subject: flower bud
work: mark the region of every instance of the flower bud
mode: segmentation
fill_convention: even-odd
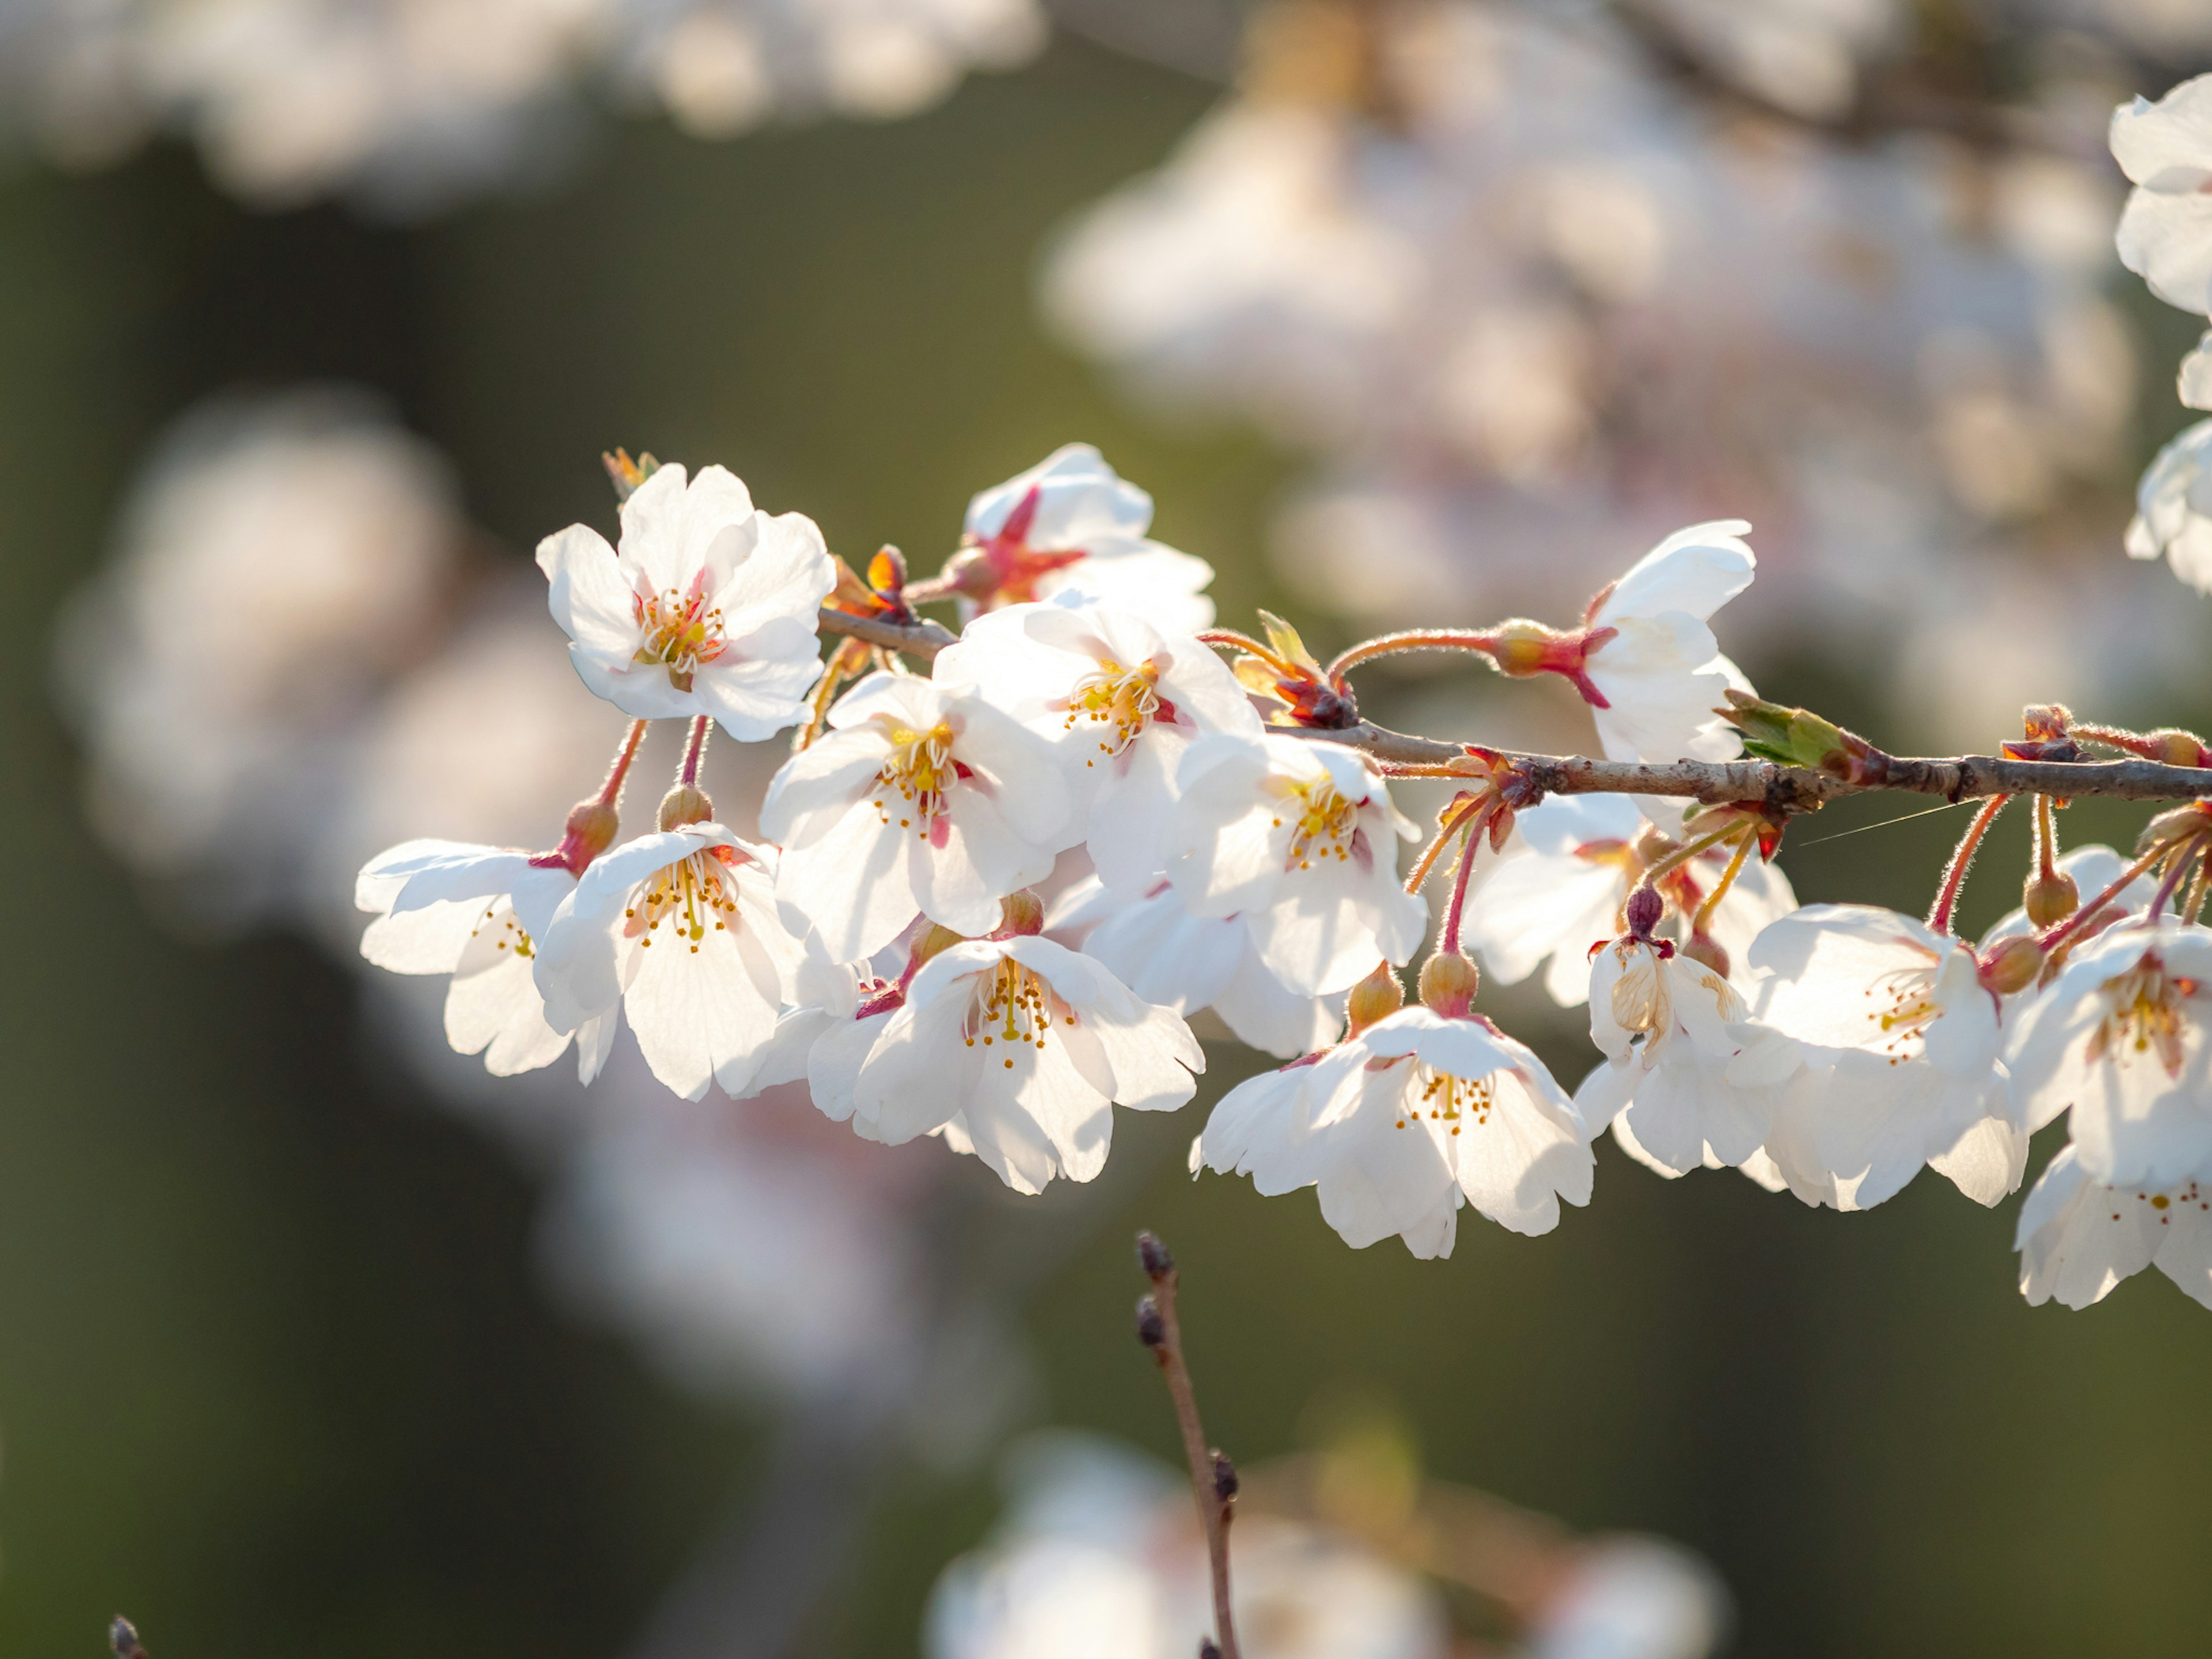
[[[2024,886],[2024,905],[2028,921],[2039,930],[2051,927],[2074,915],[2080,904],[2078,884],[2067,874],[2055,870],[2049,872],[2032,875]]]
[[[1001,934],[1026,936],[1038,934],[1042,929],[1044,913],[1042,902],[1035,892],[1024,888],[1001,899]]]
[[[585,865],[609,848],[619,832],[619,817],[617,809],[608,802],[593,799],[579,802],[569,812],[564,828],[563,853],[574,855]]]
[[[1730,970],[1730,959],[1727,951],[1708,933],[1698,930],[1681,948],[1681,955],[1704,964],[1725,980]]]
[[[2034,982],[2043,969],[2045,956],[2039,943],[2031,936],[2017,936],[2001,940],[1978,963],[1979,981],[1989,989],[2001,995],[2010,995]]]
[[[2212,753],[2209,753],[2203,742],[2191,732],[2166,727],[2147,734],[2156,751],[2154,757],[2166,764],[2182,767],[2202,768],[2212,763]]]
[[[695,785],[678,784],[669,791],[659,804],[657,820],[659,829],[664,832],[691,824],[712,820],[714,810],[711,799]]]
[[[2156,815],[2145,827],[2136,847],[2139,854],[2161,844],[2171,843],[2212,830],[2212,804],[2201,800]]]
[[[1158,1352],[1164,1348],[1167,1340],[1165,1324],[1156,1298],[1149,1292],[1139,1298],[1136,1310],[1136,1330],[1139,1339],[1147,1348]]]
[[[1465,1018],[1479,986],[1479,975],[1475,964],[1463,954],[1439,952],[1429,957],[1419,974],[1419,989],[1422,1001],[1432,1011],[1447,1018]]]
[[[1395,972],[1388,963],[1383,963],[1352,988],[1347,1000],[1347,1016],[1351,1035],[1356,1036],[1368,1027],[1399,1011],[1404,1005],[1404,989]]]
[[[1175,1271],[1175,1263],[1167,1248],[1158,1237],[1147,1230],[1137,1235],[1137,1250],[1140,1266],[1149,1279],[1157,1284]]]
[[[1232,1462],[1226,1454],[1217,1449],[1212,1451],[1213,1487],[1217,1500],[1225,1506],[1234,1500],[1241,1488],[1241,1482]]]
[[[1499,669],[1510,678],[1528,678],[1546,671],[1560,636],[1556,631],[1532,621],[1516,620],[1503,624],[1493,632],[1496,644],[1492,654]]]
[[[1637,939],[1648,942],[1664,914],[1664,902],[1656,890],[1650,885],[1641,885],[1629,897],[1624,912],[1627,932]]]

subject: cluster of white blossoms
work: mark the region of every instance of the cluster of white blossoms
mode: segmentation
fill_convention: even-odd
[[[0,118],[63,162],[87,166],[116,158],[156,129],[188,134],[222,186],[256,205],[285,206],[345,190],[386,212],[421,212],[501,184],[539,177],[574,150],[579,94],[597,82],[618,102],[661,107],[695,137],[725,138],[779,115],[906,116],[943,99],[970,67],[1012,68],[1042,47],[1046,22],[1035,0],[16,0],[0,18]]]
[[[2004,800],[1984,807],[1926,921],[1862,905],[1800,906],[1771,859],[1790,814],[1771,802],[1698,806],[1631,794],[1550,799],[1530,763],[1468,744],[1437,765],[1381,759],[1364,745],[1349,672],[1389,652],[1445,648],[1482,655],[1510,678],[1557,675],[1578,692],[1613,762],[1711,762],[1753,753],[1844,775],[1888,759],[1807,712],[1761,702],[1717,643],[1711,620],[1753,580],[1746,524],[1722,520],[1669,536],[1597,595],[1572,629],[1522,621],[1380,637],[1323,666],[1273,617],[1264,641],[1211,627],[1205,563],[1149,538],[1151,501],[1085,446],[1071,446],[970,504],[961,551],[925,581],[888,548],[859,577],[799,514],[769,516],[728,471],[617,459],[620,544],[579,525],[544,540],[538,558],[579,678],[634,721],[610,772],[548,850],[410,840],[368,861],[357,883],[367,957],[397,972],[448,975],[447,1034],[501,1073],[544,1066],[571,1048],[589,1082],[626,1024],[659,1082],[687,1101],[803,1080],[822,1114],[887,1145],[935,1135],[1023,1194],[1097,1176],[1110,1152],[1114,1108],[1171,1111],[1191,1099],[1206,1060],[1188,1021],[1200,1011],[1290,1063],[1231,1089],[1191,1146],[1191,1167],[1249,1175],[1263,1194],[1316,1188],[1324,1218],[1354,1247],[1397,1235],[1417,1256],[1449,1255],[1462,1208],[1533,1235],[1590,1199],[1600,1133],[1662,1175],[1729,1167],[1811,1205],[1869,1209],[1929,1167],[1987,1206],[2021,1184],[2031,1133],[2070,1110],[2075,1142],[2045,1176],[2022,1225],[2026,1290],[2080,1304],[2152,1259],[2210,1305],[2212,1272],[2191,1216],[2212,1213],[2212,1105],[2200,1019],[2212,986],[2212,933],[2197,926],[2212,817],[2196,805],[2157,818],[2134,862],[2089,848],[2061,862],[2045,799],[2024,911],[1974,944],[1949,926],[1970,853]],[[1585,1003],[1599,1060],[1572,1090],[1474,1006],[1480,957],[1506,981],[1534,973],[1563,1006]],[[753,840],[730,828],[700,782],[714,726],[750,743],[797,727],[793,751],[765,785]],[[619,800],[647,724],[686,721],[684,761],[647,832],[623,835]],[[2056,708],[2032,710],[2023,757],[2064,757],[2077,738],[2202,765],[2196,738],[2086,726]],[[1459,785],[1403,879],[1397,843],[1425,840],[1390,792],[1407,775]],[[1449,893],[1410,1006],[1400,975],[1431,937],[1430,878]],[[918,616],[932,602],[957,605],[957,636]]]

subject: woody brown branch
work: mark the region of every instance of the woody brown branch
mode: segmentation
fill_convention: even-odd
[[[1876,777],[1860,781],[1762,761],[1641,763],[1494,751],[1540,794],[1635,793],[1691,799],[1709,804],[1754,802],[1785,811],[1809,811],[1831,799],[1863,793],[1902,792],[1957,800],[2001,794],[2045,794],[2064,799],[2097,797],[2149,801],[2189,799],[2212,794],[2212,771],[2135,759],[2105,762],[2047,762],[1976,756],[1939,758],[1889,757]],[[1463,746],[1364,723],[1340,729],[1271,727],[1283,734],[1346,744],[1387,762],[1423,765],[1460,764],[1471,777],[1483,775]]]
[[[823,633],[848,635],[881,647],[929,659],[944,648],[957,642],[957,635],[936,622],[925,619],[902,624],[878,617],[869,617],[826,606],[818,611],[818,627]]]

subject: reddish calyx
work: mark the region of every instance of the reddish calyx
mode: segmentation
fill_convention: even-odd
[[[1515,620],[1498,626],[1481,647],[1509,678],[1530,678],[1545,673],[1556,673],[1570,682],[1589,706],[1609,708],[1609,702],[1590,678],[1586,668],[1589,654],[1618,635],[1617,629],[1586,627],[1564,633],[1532,621]]]
[[[1037,585],[1053,574],[1067,568],[1087,556],[1086,549],[1045,550],[1032,547],[1028,540],[1041,502],[1041,487],[1033,486],[996,532],[987,538],[972,538],[946,566],[942,580],[947,588],[985,605],[1000,605],[1036,601],[1040,596]]]

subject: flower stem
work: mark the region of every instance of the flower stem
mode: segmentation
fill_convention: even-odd
[[[1753,824],[1744,829],[1730,860],[1713,890],[1698,908],[1692,921],[1691,933],[1693,939],[1706,933],[1715,913],[1744,867],[1757,836],[1757,827]]]
[[[1743,825],[1732,823],[1678,848],[1659,859],[1644,872],[1638,885],[1655,886],[1659,878],[1730,837],[1743,833]]]
[[[649,720],[640,719],[632,722],[622,744],[617,752],[598,799],[601,805],[618,807],[629,771],[649,724]]]
[[[2054,927],[2038,939],[2047,957],[2121,893],[2129,884],[2173,850],[2171,843],[2160,843],[2136,860],[2094,898],[2083,902],[2071,915]]]
[[[2209,848],[2199,859],[2197,873],[2191,885],[2185,903],[2181,913],[2183,920],[2194,926],[2202,914],[2207,895],[2208,885],[2212,885],[2212,848]]]
[[[1478,838],[1497,804],[1494,797],[1482,803],[1480,808],[1468,817],[1439,943],[1439,952],[1449,957],[1460,954],[1459,935],[1467,891],[1476,856]]]
[[[1956,901],[1982,839],[2012,796],[2004,794],[1994,796],[1978,811],[1963,835],[1948,861],[1926,924],[1933,932],[1949,933]]]
[[[1423,629],[1405,631],[1378,636],[1348,647],[1328,665],[1328,672],[1332,678],[1370,660],[1389,654],[1419,650],[1455,650],[1482,654],[1493,653],[1498,643],[1495,634],[1455,629]]]
[[[2196,848],[2176,851],[2148,912],[2148,920],[2156,921],[2197,860],[2195,856]]]
[[[2038,876],[2047,881],[2055,879],[2057,844],[2052,798],[2046,794],[2039,794],[2036,798],[2034,835]]]
[[[693,718],[678,780],[681,785],[696,787],[703,755],[713,726],[712,717],[702,714]]]
[[[1208,646],[1231,647],[1262,660],[1277,672],[1287,678],[1298,678],[1301,671],[1270,647],[1237,630],[1223,629],[1201,630],[1195,637]]]
[[[1154,1288],[1139,1303],[1139,1337],[1154,1354],[1168,1385],[1185,1450],[1208,1553],[1218,1645],[1222,1659],[1240,1659],[1232,1615],[1227,1540],[1238,1479],[1228,1458],[1206,1444],[1183,1349],[1177,1309],[1178,1271],[1164,1245],[1153,1234],[1139,1234],[1139,1258]]]
[[[1407,893],[1418,893],[1427,879],[1441,854],[1449,843],[1453,836],[1474,813],[1496,799],[1493,794],[1486,793],[1468,801],[1445,820],[1427,848],[1424,849],[1404,884]]]

